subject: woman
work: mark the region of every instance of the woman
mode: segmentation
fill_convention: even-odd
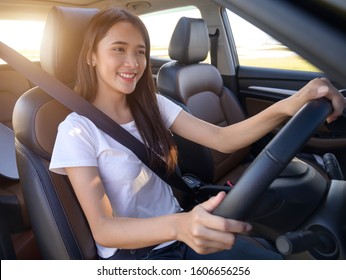
[[[248,232],[252,226],[244,222],[227,219],[210,214],[219,204],[226,194],[221,193],[188,212],[181,212],[181,208],[173,195],[170,187],[160,179],[129,150],[101,131],[89,119],[72,112],[60,125],[51,161],[51,170],[58,173],[67,174],[89,223],[101,259],[204,259],[275,259],[282,258],[278,254],[255,245],[242,238],[236,238],[236,234]],[[177,152],[169,131],[205,146],[224,152],[231,152],[253,143],[295,113],[309,100],[322,97],[330,98],[334,110],[327,120],[331,121],[338,117],[345,106],[345,101],[339,92],[325,79],[317,79],[312,81],[293,96],[277,103],[255,116],[240,123],[222,128],[204,122],[184,112],[181,108],[165,98],[156,94],[149,61],[150,42],[147,30],[139,18],[126,10],[113,8],[101,12],[93,18],[87,31],[81,52],[78,67],[78,75],[75,90],[95,106],[147,145],[152,164],[156,164],[158,156],[164,159],[170,173],[177,165]]]

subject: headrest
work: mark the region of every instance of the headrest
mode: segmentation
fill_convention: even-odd
[[[43,69],[67,85],[72,86],[75,82],[77,63],[82,44],[84,38],[84,34],[91,19],[98,11],[97,9],[61,7],[54,7],[50,12],[47,19],[41,46],[41,65]],[[16,103],[13,114],[13,124],[16,138],[37,154],[49,161],[54,144],[59,123],[63,120],[70,111],[63,105],[48,95],[37,86],[28,91],[20,97]]]
[[[171,59],[176,60],[180,63],[185,65],[190,64],[197,63],[205,60],[208,54],[209,48],[209,37],[207,27],[203,19],[198,19],[192,18],[182,17],[178,22],[172,35],[171,40],[169,46],[169,55]]]
[[[41,89],[38,87],[34,87],[21,96],[16,103],[13,114],[13,125],[16,139],[36,154],[45,159],[50,160],[58,129],[58,125],[62,122],[71,111],[59,102],[51,97]]]
[[[84,34],[91,18],[99,11],[98,9],[90,8],[58,7],[53,7],[48,15],[42,39],[40,54],[40,61],[43,69],[67,85],[71,85],[75,83],[77,63],[82,44],[84,38]]]

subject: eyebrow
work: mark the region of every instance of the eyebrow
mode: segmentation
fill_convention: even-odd
[[[128,43],[123,41],[115,41],[110,45],[128,45]],[[146,49],[146,46],[141,44],[137,46],[140,48]]]

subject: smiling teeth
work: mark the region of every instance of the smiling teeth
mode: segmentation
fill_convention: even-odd
[[[133,78],[137,75],[134,73],[129,74],[125,73],[119,73],[120,76],[126,78]]]

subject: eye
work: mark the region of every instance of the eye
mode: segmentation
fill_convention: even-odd
[[[145,49],[139,49],[137,52],[137,54],[141,55],[145,55],[146,54]]]
[[[120,47],[115,47],[111,49],[114,51],[119,52],[123,52],[126,50],[124,48]]]

